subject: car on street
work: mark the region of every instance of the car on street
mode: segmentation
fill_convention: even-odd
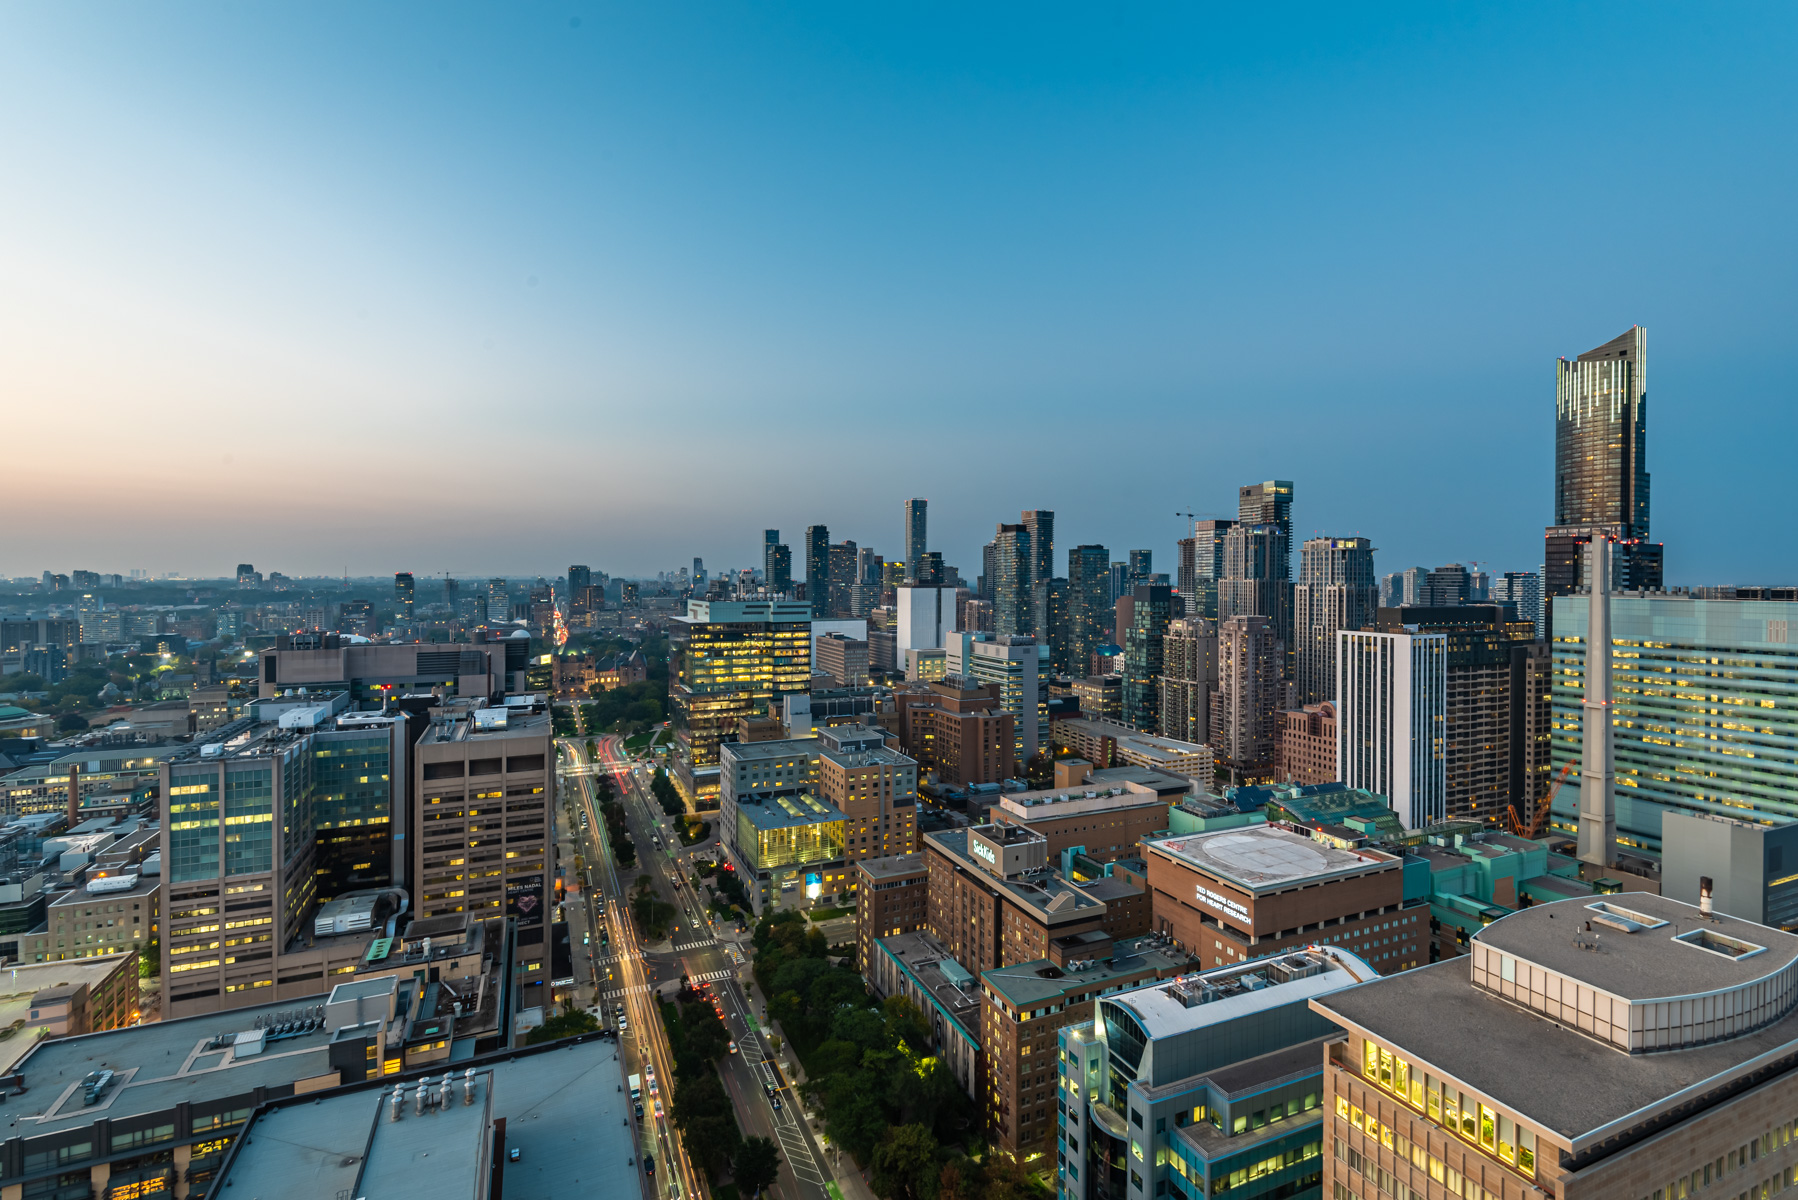
[[[782,1107],[780,1096],[776,1095],[772,1099],[772,1108],[776,1111],[780,1111]]]
[[[734,1054],[738,1053],[737,1043],[733,1040],[728,1041],[728,1047],[729,1053]]]
[[[644,1165],[645,1173],[649,1175],[653,1175],[655,1170],[655,1165],[653,1156],[646,1155],[644,1159]]]

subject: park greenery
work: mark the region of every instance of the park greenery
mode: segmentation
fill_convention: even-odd
[[[651,784],[651,793],[664,813],[669,816],[681,816],[685,811],[685,806],[678,790],[661,767],[657,767],[652,775]]]
[[[639,929],[646,938],[656,941],[667,935],[670,925],[678,915],[678,911],[674,905],[660,898],[649,874],[639,874],[632,889],[630,897],[630,909]]]
[[[565,1000],[561,1011],[545,1020],[543,1024],[527,1033],[526,1045],[534,1045],[599,1031],[601,1023],[589,1013],[576,1007],[571,1000]]]
[[[662,1002],[660,1008],[674,1062],[675,1085],[670,1115],[695,1163],[715,1182],[728,1169],[740,1194],[756,1194],[774,1181],[778,1168],[778,1155],[768,1138],[743,1138],[731,1103],[715,1067],[728,1052],[729,1034],[711,1004],[697,993],[683,988],[674,1002]]]
[[[611,775],[602,773],[594,776],[595,797],[607,832],[607,838],[617,865],[622,868],[629,868],[636,865],[638,855],[630,838],[623,807],[619,800],[617,789]]]
[[[595,686],[591,693],[591,700],[583,705],[583,716],[588,732],[634,735],[650,728],[666,719],[667,686],[665,680],[631,684],[607,690]]]

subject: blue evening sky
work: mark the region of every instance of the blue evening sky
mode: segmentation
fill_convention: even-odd
[[[756,562],[764,525],[797,542],[809,522],[896,556],[904,497],[931,499],[932,543],[971,578],[993,525],[1031,507],[1057,510],[1059,546],[1151,547],[1169,571],[1186,509],[1232,515],[1238,483],[1293,478],[1297,531],[1372,535],[1381,572],[1457,559],[1533,570],[1550,504],[1554,360],[1647,325],[1654,516],[1672,584],[1798,580],[1784,497],[1794,440],[1798,9],[1788,4],[1159,6],[16,3],[0,9],[0,369],[10,512],[0,574],[47,569],[334,572],[551,573],[576,560],[617,573]]]

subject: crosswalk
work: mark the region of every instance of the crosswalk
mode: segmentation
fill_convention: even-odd
[[[660,985],[639,984],[606,990],[599,993],[599,999],[611,999],[657,991],[666,987],[672,987],[672,984],[665,983]],[[719,980],[735,978],[735,972],[730,970],[722,970],[691,976],[689,981],[693,983],[714,982]]]
[[[677,952],[711,947],[718,944],[716,938],[706,938],[682,943],[676,942],[672,949]]]
[[[714,982],[719,980],[735,978],[735,971],[726,969],[701,974],[690,977],[690,981],[694,983]]]

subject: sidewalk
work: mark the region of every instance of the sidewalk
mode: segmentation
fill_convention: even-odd
[[[794,1088],[794,1101],[805,1115],[817,1143],[822,1162],[830,1169],[833,1179],[844,1200],[878,1200],[867,1180],[856,1167],[853,1158],[826,1146],[823,1132],[812,1119],[798,1093],[798,1087],[807,1080],[804,1068],[796,1054],[784,1049],[775,1059],[781,1073]],[[746,980],[745,993],[756,1011],[765,1011],[766,1004],[747,961],[741,975]],[[786,1046],[786,1037],[775,1021],[757,1023],[774,1031]],[[790,1061],[792,1065],[790,1069],[785,1065]]]

